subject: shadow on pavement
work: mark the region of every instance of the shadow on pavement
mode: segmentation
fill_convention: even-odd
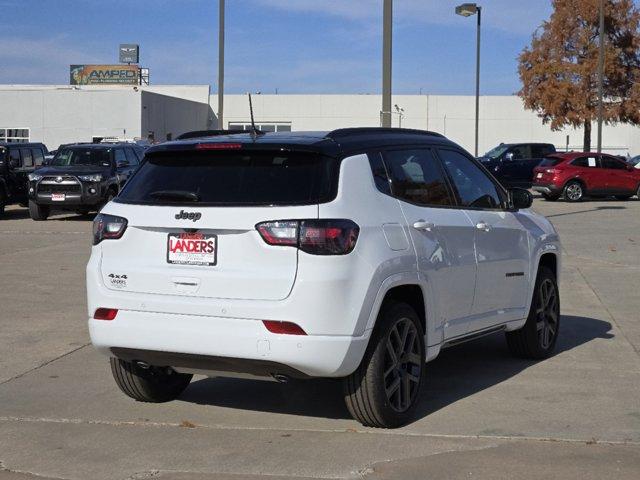
[[[281,384],[268,381],[217,377],[204,379],[193,382],[179,399],[186,402],[245,410],[338,419],[351,418],[342,400],[342,387],[340,379],[315,379]],[[442,351],[438,358],[426,366],[426,379],[421,400],[416,413],[416,420],[514,376],[537,362],[515,358],[510,355],[502,334],[495,334]],[[557,354],[572,349],[597,338],[611,339],[610,323],[592,318],[572,316],[562,316],[561,333],[557,346]]]
[[[546,218],[550,218],[563,216],[572,215],[583,213],[587,213],[592,212],[604,210],[622,210],[628,208],[623,206],[599,206],[594,208],[586,210],[582,210],[573,212],[569,212],[547,215],[545,215]]]
[[[426,388],[416,416],[420,418],[460,400],[511,378],[539,361],[515,358],[510,354],[503,334],[496,334],[485,338],[449,349],[443,350],[436,360],[427,365]],[[593,318],[562,315],[560,335],[556,348],[556,355],[580,346],[596,338],[611,339],[611,323]]]
[[[27,219],[29,218],[29,212],[27,208],[14,208],[10,209],[5,209],[4,213],[0,217],[0,221],[14,220]]]
[[[81,214],[71,211],[52,211],[50,217],[45,221],[92,221],[97,214],[98,213]],[[15,208],[5,210],[4,214],[0,215],[0,221],[30,219],[29,210],[26,208]]]

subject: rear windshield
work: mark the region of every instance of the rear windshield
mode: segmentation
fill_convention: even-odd
[[[544,167],[552,167],[557,165],[563,161],[563,159],[562,158],[552,157],[547,157],[542,160],[542,161],[539,165],[539,166]]]
[[[59,151],[49,165],[62,167],[69,166],[83,166],[106,167],[110,166],[110,161],[111,149],[85,148],[66,148]]]
[[[117,201],[127,203],[174,205],[193,203],[215,205],[300,205],[327,202],[334,198],[337,186],[337,160],[310,152],[254,151],[249,152],[175,151],[147,154],[144,162],[119,195]]]

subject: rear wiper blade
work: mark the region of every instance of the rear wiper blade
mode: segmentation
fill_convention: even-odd
[[[150,193],[150,196],[157,199],[174,200],[197,202],[200,200],[200,196],[196,193],[190,191],[178,190],[161,190]]]

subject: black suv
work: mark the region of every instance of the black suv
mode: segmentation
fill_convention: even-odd
[[[548,155],[556,152],[554,145],[546,143],[514,143],[508,144],[502,143],[482,156],[478,158],[483,164],[505,187],[519,187],[530,188],[532,183],[533,169]]]
[[[33,220],[46,220],[52,207],[59,209],[73,210],[81,214],[85,214],[92,210],[98,211],[117,194],[126,181],[137,168],[142,158],[144,149],[134,144],[80,144],[70,145],[60,149],[48,165],[28,175],[29,212]]]
[[[5,206],[11,204],[19,204],[26,206],[28,200],[27,185],[27,176],[40,166],[41,166],[48,151],[45,145],[41,143],[10,143],[0,142],[0,216],[4,211]]]

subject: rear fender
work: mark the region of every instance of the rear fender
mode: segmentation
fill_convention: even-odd
[[[428,282],[416,271],[405,272],[397,273],[388,277],[384,280],[379,288],[372,305],[366,326],[364,331],[370,331],[375,327],[376,321],[386,295],[392,288],[404,285],[418,285],[422,290],[425,306],[425,336],[430,338],[433,330],[433,322],[430,322],[430,318],[433,318],[430,311],[432,302],[429,301],[431,294]]]

